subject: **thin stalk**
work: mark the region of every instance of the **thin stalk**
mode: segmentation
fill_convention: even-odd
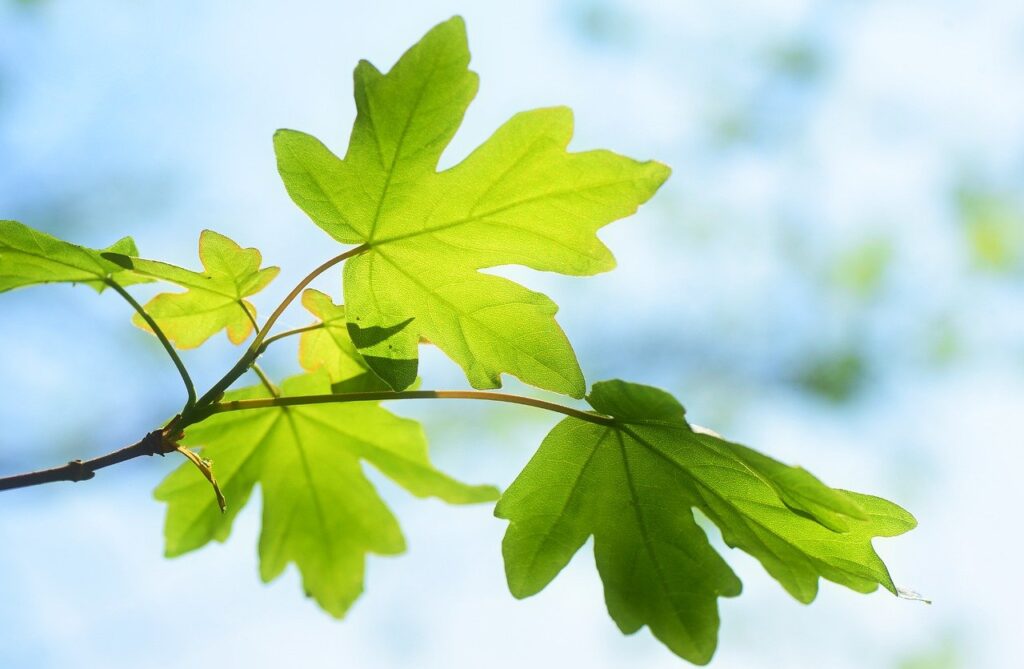
[[[279,333],[275,335],[266,338],[261,347],[265,350],[274,342],[287,337],[323,328],[326,324],[320,322],[308,326],[297,328]]]
[[[128,302],[146,323],[161,343],[177,369],[185,386],[187,393],[187,399],[184,410],[190,409],[197,401],[195,388],[186,367],[176,352],[173,346],[157,323],[145,310],[122,286],[112,279],[108,278],[104,282],[117,292],[122,298]]]
[[[213,414],[251,409],[335,403],[413,399],[457,399],[490,401],[524,405],[557,413],[603,426],[615,425],[615,418],[533,398],[485,391],[443,391],[385,391],[280,397],[222,402],[203,407],[195,407],[189,424],[201,421]],[[80,481],[92,478],[96,470],[145,455],[165,454],[177,450],[197,464],[210,481],[221,505],[223,500],[208,464],[177,443],[170,427],[154,431],[135,444],[88,461],[74,460],[61,467],[0,478],[0,491],[59,481]],[[174,434],[184,425],[177,419],[172,422]],[[266,382],[270,382],[261,371],[255,371]]]
[[[260,408],[296,406],[317,404],[416,399],[457,399],[490,401],[523,405],[558,413],[589,422],[601,425],[611,425],[616,421],[611,417],[529,397],[484,391],[460,391],[424,390],[422,391],[378,391],[334,394],[308,395],[229,401],[214,404],[203,412],[207,415],[211,414]]]
[[[257,375],[264,386],[270,393],[276,397],[280,395],[280,391],[258,364],[254,362],[251,366],[252,371]]]
[[[326,261],[311,272],[284,298],[260,330],[246,351],[233,367],[196,402],[196,406],[204,411],[195,412],[191,410],[183,412],[176,426],[183,427],[201,420],[200,415],[208,415],[207,407],[218,401],[223,394],[240,376],[246,372],[263,351],[270,330],[294,299],[316,278],[325,271],[342,262],[369,249],[369,245],[363,244]]]
[[[250,310],[245,301],[240,299],[238,302],[239,305],[245,313],[249,321],[253,327],[253,330],[258,332],[260,328],[254,314]]]
[[[368,244],[363,244],[337,256],[327,261],[316,268],[301,281],[285,298],[278,306],[258,333],[251,347],[254,351],[259,350],[274,324],[296,297],[316,278],[325,271],[349,258],[362,253],[370,248]]]

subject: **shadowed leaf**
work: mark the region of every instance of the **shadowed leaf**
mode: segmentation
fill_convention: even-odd
[[[512,594],[523,598],[541,591],[591,536],[610,614],[625,634],[646,626],[675,653],[694,663],[708,663],[716,647],[719,622],[716,599],[739,595],[742,585],[695,522],[691,509],[696,508],[718,526],[726,543],[752,555],[800,602],[811,602],[822,577],[864,593],[880,585],[897,593],[886,568],[871,546],[872,537],[896,535],[915,527],[915,520],[899,506],[878,498],[827,487],[803,469],[787,466],[745,447],[693,429],[685,420],[683,408],[672,396],[655,388],[617,381],[597,383],[588,399],[595,410],[618,419],[608,427],[568,417],[556,426],[498,504],[495,514],[511,521],[502,546]]]

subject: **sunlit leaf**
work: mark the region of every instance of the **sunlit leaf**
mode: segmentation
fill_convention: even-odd
[[[22,287],[47,283],[80,283],[101,291],[107,287],[106,280],[116,276],[118,284],[127,285],[147,280],[102,257],[103,251],[130,255],[137,254],[135,243],[130,237],[124,237],[106,249],[96,250],[69,243],[14,221],[0,221],[0,292]]]
[[[302,296],[302,305],[319,320],[320,327],[300,334],[299,361],[303,368],[310,372],[325,369],[336,392],[351,392],[365,390],[386,390],[390,388],[370,368],[356,348],[349,335],[344,306],[335,304],[328,295],[313,289],[307,289]]]
[[[262,290],[278,275],[279,267],[259,268],[263,258],[256,248],[243,248],[227,237],[206,229],[200,237],[198,254],[206,272],[197,272],[162,262],[131,257],[124,254],[106,253],[105,257],[142,275],[174,283],[188,289],[185,293],[161,293],[147,303],[145,308],[176,347],[185,349],[197,347],[221,330],[226,330],[231,343],[242,343],[253,332],[256,309],[246,298]],[[138,327],[150,330],[144,320],[137,315],[132,320]]]
[[[188,429],[184,444],[201,448],[201,455],[212,462],[229,508],[222,515],[207,482],[191,463],[185,463],[157,488],[155,497],[168,503],[165,531],[167,556],[176,556],[200,547],[213,540],[226,541],[237,513],[244,507],[256,483],[262,487],[263,519],[259,548],[261,576],[265,582],[275,579],[289,563],[297,564],[306,592],[331,614],[340,618],[362,592],[366,553],[393,555],[405,551],[405,542],[397,522],[363,472],[363,460],[418,497],[434,496],[450,503],[464,504],[491,501],[498,496],[494,487],[465,485],[436,470],[428,460],[426,441],[419,423],[393,415],[375,403],[353,403],[245,410],[217,415]],[[284,395],[330,393],[328,376],[322,372],[290,378],[282,384]],[[270,397],[268,390],[258,386],[228,393],[227,400]]]
[[[415,380],[419,339],[423,335],[461,365],[474,388],[499,388],[503,372],[539,387],[578,397],[585,393],[584,379],[568,341],[554,319],[557,307],[548,297],[478,269],[513,264],[578,276],[611,270],[614,258],[594,234],[602,226],[631,214],[656,191],[669,174],[669,168],[657,162],[638,162],[607,151],[567,152],[573,129],[572,113],[566,108],[540,109],[517,114],[459,165],[437,173],[438,160],[460,125],[464,112],[477,91],[478,76],[468,69],[469,57],[463,21],[456,17],[434,28],[385,75],[363,60],[354,73],[357,116],[345,158],[340,160],[313,136],[285,129],[275,135],[278,167],[291,198],[324,230],[342,244],[368,244],[369,250],[347,262],[344,273],[345,304],[352,337],[370,366],[397,390]]]
[[[707,433],[693,430],[685,420],[683,407],[670,395],[653,387],[611,381],[595,384],[588,400],[595,410],[616,419],[606,426],[568,417],[555,427],[498,504],[495,514],[511,521],[503,545],[509,586],[514,596],[525,597],[543,590],[591,535],[609,612],[624,633],[633,633],[645,625],[674,652],[691,662],[708,663],[715,649],[719,622],[716,599],[739,595],[742,585],[696,523],[691,509],[698,509],[720,529],[725,542],[754,556],[800,602],[812,601],[822,577],[864,593],[881,586],[897,592],[886,568],[871,546],[872,537],[897,535],[914,527],[916,521],[900,507],[876,497],[829,488],[803,469],[787,466],[757,452]]]

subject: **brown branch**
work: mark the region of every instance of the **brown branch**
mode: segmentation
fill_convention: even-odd
[[[158,429],[149,433],[139,441],[124,448],[90,460],[73,460],[59,467],[0,478],[0,491],[20,488],[60,481],[78,482],[93,478],[97,470],[142,456],[162,455],[175,450],[175,444],[165,438],[164,430]]]
[[[175,427],[182,427],[198,422],[193,416],[196,409],[204,409],[220,399],[228,388],[249,369],[252,363],[264,352],[270,330],[287,308],[315,278],[327,270],[351,257],[361,254],[370,248],[368,244],[363,244],[330,259],[313,270],[287,295],[256,334],[255,338],[246,351],[234,366],[192,406],[185,409],[175,423]]]
[[[601,425],[614,425],[617,421],[612,417],[534,398],[495,392],[479,391],[425,390],[415,391],[376,391],[310,395],[300,395],[268,398],[237,400],[215,403],[206,410],[201,419],[217,413],[274,407],[285,407],[317,404],[420,399],[451,399],[491,401],[523,405],[559,413],[576,419]]]

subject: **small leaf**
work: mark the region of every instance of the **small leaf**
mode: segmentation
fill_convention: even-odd
[[[219,508],[221,513],[225,513],[227,509],[226,499],[216,479],[213,469],[213,462],[199,456],[187,447],[179,445],[176,450],[189,460],[196,468],[207,480],[212,488]]]
[[[131,257],[123,254],[107,253],[103,256],[140,274],[177,284],[188,289],[186,293],[161,293],[146,304],[145,308],[176,347],[185,349],[198,347],[223,328],[233,344],[241,344],[252,332],[257,309],[245,298],[262,290],[279,274],[279,267],[259,268],[263,258],[256,248],[243,248],[227,237],[206,229],[200,235],[199,256],[206,271],[199,273],[162,262]],[[137,315],[132,319],[135,326],[150,331],[143,319]]]
[[[617,419],[610,427],[568,418],[557,425],[496,507],[496,515],[511,521],[502,544],[509,585],[514,596],[525,597],[543,590],[591,535],[609,612],[624,633],[633,633],[646,624],[673,652],[694,663],[708,663],[715,649],[719,622],[716,599],[740,594],[741,582],[713,548],[692,515],[695,507],[718,526],[726,543],[752,554],[801,603],[813,600],[822,577],[864,593],[875,590],[879,584],[897,593],[888,571],[871,546],[872,537],[898,535],[916,526],[913,517],[900,507],[876,497],[829,488],[803,469],[792,467],[703,431],[697,432],[685,421],[683,407],[669,394],[651,387],[610,380],[595,385],[588,399],[594,410]]]
[[[167,556],[176,556],[215,540],[224,541],[239,510],[244,506],[257,482],[262,486],[263,524],[260,542],[260,572],[264,581],[274,580],[291,561],[299,567],[305,589],[328,613],[341,618],[362,591],[366,553],[389,555],[405,551],[405,542],[397,523],[365,475],[360,462],[365,460],[417,497],[433,496],[458,505],[496,500],[497,492],[492,486],[471,486],[458,482],[435,469],[428,460],[426,440],[418,422],[397,417],[373,402],[256,409],[218,414],[188,429],[183,443],[202,448],[202,456],[216,461],[218,478],[229,505],[225,514],[220,513],[204,478],[188,464],[169,475],[154,494],[168,505],[165,529]],[[323,371],[291,378],[283,383],[284,395],[327,393],[331,390],[327,374]],[[267,397],[270,393],[261,386],[228,393],[226,400]]]
[[[307,289],[302,295],[302,305],[319,320],[320,327],[300,334],[299,360],[302,367],[309,372],[325,369],[336,392],[347,392],[385,390],[390,388],[371,369],[352,341],[347,326],[344,306],[335,304],[329,296],[314,289]]]
[[[669,168],[657,162],[639,162],[607,151],[567,152],[573,129],[572,113],[566,108],[539,109],[516,115],[459,165],[438,173],[438,159],[455,133],[477,89],[478,77],[467,68],[470,59],[463,22],[458,16],[433,28],[384,75],[364,60],[354,72],[357,116],[345,158],[340,160],[316,138],[288,129],[275,134],[278,168],[290,196],[320,228],[343,244],[365,243],[370,249],[346,262],[344,273],[345,304],[352,338],[372,369],[398,391],[415,380],[419,340],[424,336],[458,363],[475,388],[498,388],[505,372],[533,385],[579,398],[585,391],[585,381],[569,342],[554,318],[557,307],[547,296],[478,270],[512,264],[572,275],[589,275],[612,269],[615,260],[595,234],[602,226],[634,213],[669,176]]]
[[[125,285],[149,281],[102,257],[103,251],[133,254],[138,253],[134,241],[129,237],[122,238],[106,250],[96,250],[69,243],[14,221],[0,221],[0,292],[22,287],[47,283],[79,283],[87,285],[100,292],[106,287],[105,280],[116,276],[118,284]]]

